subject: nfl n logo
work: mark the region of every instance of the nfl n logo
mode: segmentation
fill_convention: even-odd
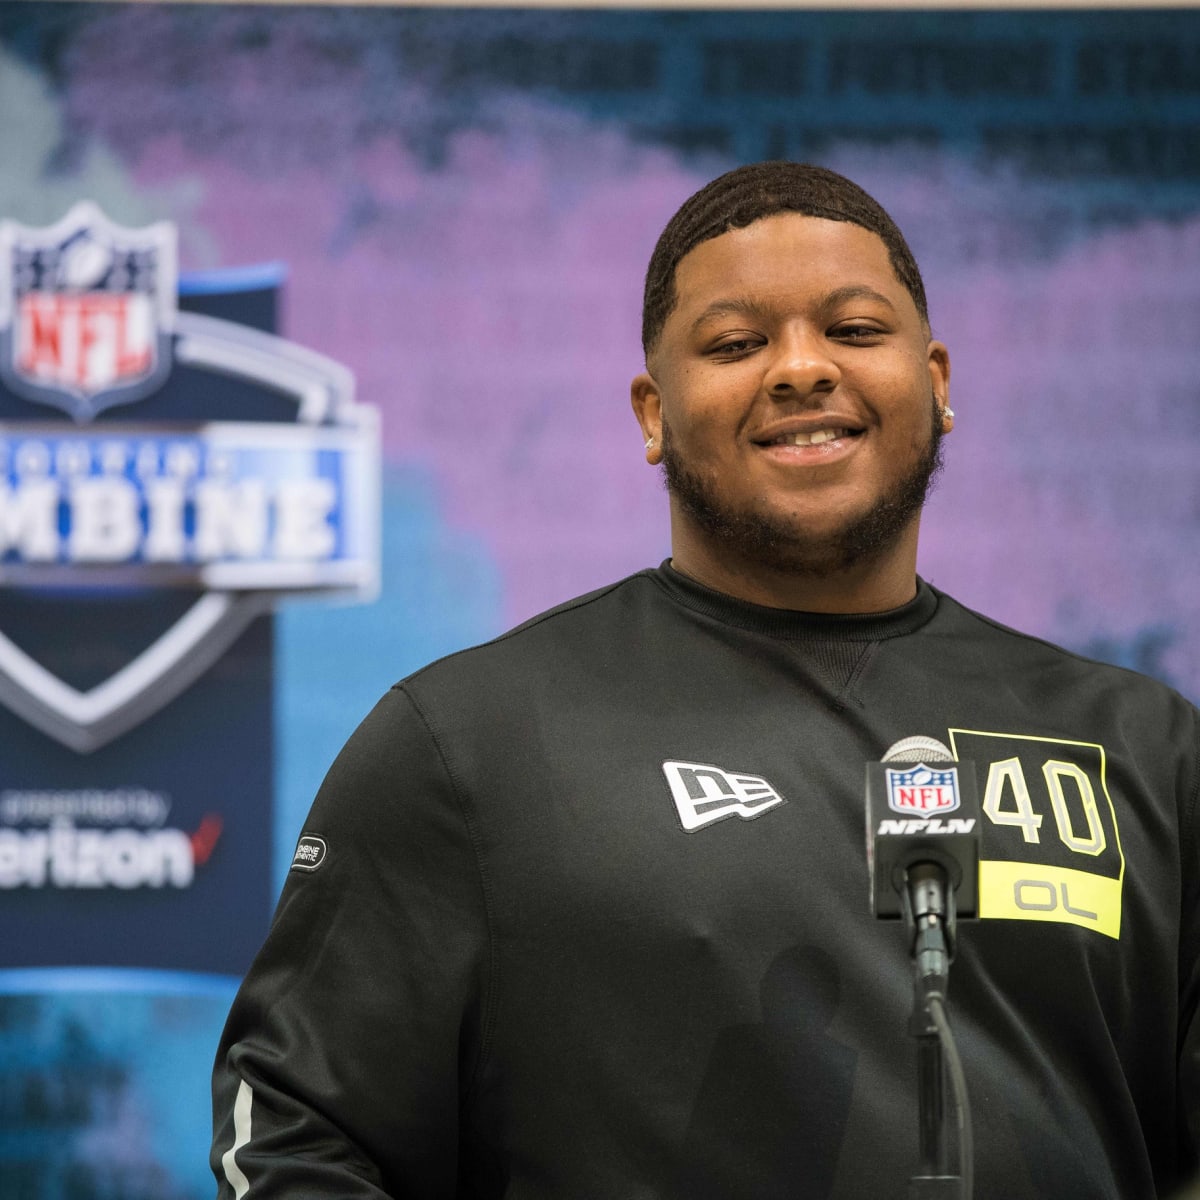
[[[140,399],[160,387],[170,370],[170,341],[176,310],[176,262],[174,228],[166,221],[135,231],[112,223],[93,203],[81,201],[56,225],[37,230],[8,220],[0,224],[0,375],[11,390],[31,401],[58,406],[79,422],[90,420],[104,409]]]
[[[922,763],[912,767],[898,769],[888,768],[885,772],[887,784],[887,802],[892,811],[908,816],[940,815],[959,808],[960,800],[956,767],[935,770]]]

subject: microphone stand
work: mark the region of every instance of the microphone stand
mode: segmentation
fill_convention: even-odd
[[[948,887],[944,869],[933,863],[917,863],[906,872],[904,888],[900,889],[903,914],[910,937],[914,967],[914,1006],[908,1029],[917,1042],[919,1169],[909,1183],[908,1200],[970,1200],[970,1182],[952,1169],[943,1054],[943,1038],[950,1036],[944,1013],[949,967],[955,952],[956,908],[953,888]]]

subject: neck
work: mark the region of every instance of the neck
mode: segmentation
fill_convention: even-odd
[[[905,534],[881,554],[837,571],[822,573],[781,568],[746,559],[725,547],[715,548],[701,539],[689,536],[690,531],[673,530],[671,565],[675,570],[716,591],[761,606],[807,612],[857,614],[889,611],[910,602],[916,595],[916,556],[917,526],[915,522]]]

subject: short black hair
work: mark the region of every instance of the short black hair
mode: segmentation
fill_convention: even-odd
[[[699,244],[734,229],[743,228],[764,217],[787,212],[856,224],[881,237],[896,275],[911,296],[924,324],[928,326],[928,309],[924,285],[915,258],[896,224],[880,204],[854,182],[831,170],[811,164],[786,161],[766,161],[737,168],[715,179],[686,200],[667,224],[657,242],[646,272],[641,340],[647,356],[657,342],[665,322],[676,304],[675,273],[681,259]]]

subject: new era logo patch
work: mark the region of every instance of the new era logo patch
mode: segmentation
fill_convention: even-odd
[[[708,764],[674,761],[667,761],[662,764],[684,831],[689,832],[732,816],[748,821],[786,801],[765,778],[741,772],[730,771]]]

